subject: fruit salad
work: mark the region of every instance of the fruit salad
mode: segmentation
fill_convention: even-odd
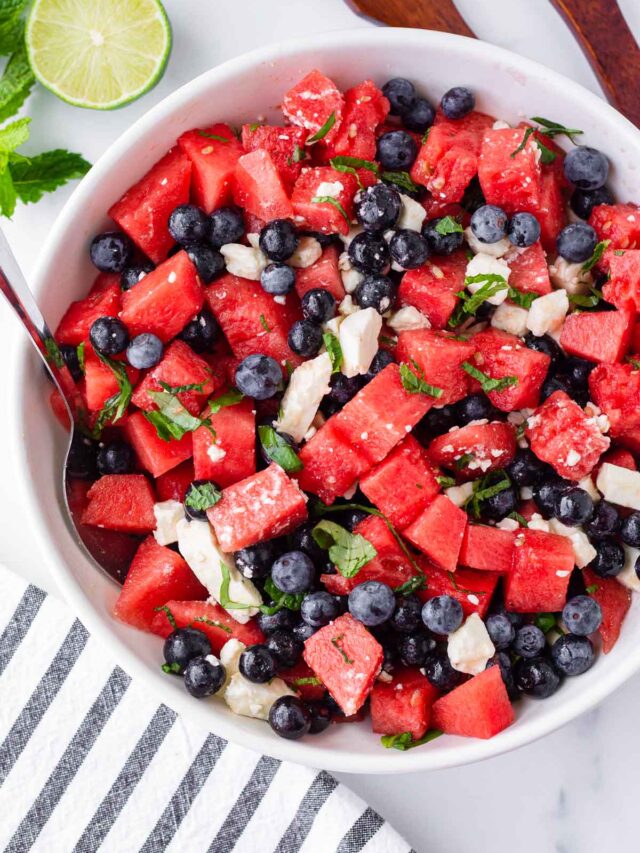
[[[84,406],[69,462],[69,502],[86,540],[123,584],[113,614],[131,627],[158,635],[158,665],[195,697],[225,703],[232,712],[267,721],[276,735],[291,739],[319,734],[335,723],[359,721],[381,737],[382,746],[407,750],[443,734],[490,739],[512,723],[520,703],[548,698],[614,647],[640,578],[640,329],[640,209],[607,189],[608,157],[584,143],[582,131],[539,116],[514,124],[484,113],[469,88],[452,87],[435,107],[410,80],[364,81],[344,91],[315,69],[284,94],[280,126],[251,120],[238,129],[221,122],[183,132],[174,146],[109,209],[114,229],[95,236],[88,250],[98,273],[87,295],[68,307],[54,335],[62,357],[82,391]]]

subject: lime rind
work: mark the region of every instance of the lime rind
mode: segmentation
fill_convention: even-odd
[[[72,105],[90,109],[109,110],[121,107],[135,100],[152,89],[162,77],[171,51],[172,39],[170,23],[162,4],[156,0],[36,0],[28,19],[25,34],[28,59],[36,79],[57,97]],[[111,22],[120,20],[125,25],[118,25]]]

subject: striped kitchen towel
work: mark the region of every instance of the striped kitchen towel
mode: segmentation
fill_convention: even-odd
[[[42,851],[48,853],[89,853],[96,850],[118,853],[173,851],[225,853],[332,853],[408,853],[409,845],[373,810],[329,774],[262,756],[185,723],[174,712],[150,698],[144,685],[133,680],[105,657],[103,649],[61,602],[0,566],[0,849],[4,851]]]

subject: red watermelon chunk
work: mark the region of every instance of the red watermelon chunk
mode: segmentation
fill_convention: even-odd
[[[54,387],[51,391],[49,398],[49,404],[54,415],[62,427],[67,431],[69,431],[71,427],[71,423],[67,406],[65,400],[58,389]]]
[[[305,642],[304,659],[318,677],[326,686],[329,692],[347,716],[354,714],[361,708],[372,689],[376,677],[380,671],[383,658],[383,648],[368,630],[348,612],[316,632]]]
[[[270,154],[261,148],[240,157],[235,167],[234,202],[253,215],[265,221],[280,218],[293,218],[293,211],[279,171]]]
[[[306,498],[295,482],[288,477],[280,466],[274,463],[267,468],[225,489],[221,500],[207,513],[223,552],[232,552],[264,540],[287,534],[307,518]]]
[[[509,265],[511,272],[509,278],[509,285],[521,292],[543,295],[550,293],[552,289],[548,269],[546,255],[539,241],[531,246],[524,249],[519,249],[515,247],[505,256],[505,260]]]
[[[386,515],[393,525],[402,529],[414,520],[440,490],[433,468],[425,450],[412,435],[408,435],[387,457],[360,480],[359,486],[368,499]]]
[[[502,390],[489,392],[488,397],[497,408],[503,411],[513,411],[518,409],[535,407],[539,400],[541,386],[546,376],[550,361],[546,354],[529,349],[515,336],[496,329],[489,329],[475,335],[472,340],[478,350],[471,363],[483,373],[493,379],[499,379],[509,376],[515,376],[519,382]],[[478,386],[474,378],[473,384]]]
[[[574,566],[574,555],[570,540],[563,536],[532,529],[525,529],[517,533],[514,545],[512,570],[505,577],[505,603],[507,608],[516,612],[537,612],[541,611],[554,612],[561,611],[565,603],[570,576]]]
[[[296,291],[300,299],[308,291],[314,289],[321,289],[329,291],[334,297],[338,303],[345,297],[345,292],[338,264],[339,252],[337,246],[331,245],[325,248],[320,258],[310,267],[296,270]]]
[[[91,293],[85,298],[71,303],[60,321],[55,333],[56,343],[76,346],[83,342],[88,340],[90,327],[98,318],[105,316],[119,316],[121,301],[121,291],[118,279],[111,282],[106,286],[97,290],[92,289]]]
[[[155,485],[159,502],[172,499],[183,503],[188,488],[190,484],[195,478],[194,468],[191,459],[179,465],[156,478]]]
[[[541,226],[541,243],[548,252],[555,253],[557,249],[556,243],[559,233],[567,223],[567,209],[566,200],[562,190],[564,177],[550,167],[542,166],[539,207],[533,211]]]
[[[253,620],[245,624],[240,624],[217,603],[210,599],[206,601],[196,600],[167,600],[163,602],[166,609],[157,611],[152,618],[150,626],[151,632],[166,638],[174,629],[167,612],[171,614],[177,628],[193,627],[203,632],[211,642],[213,654],[217,655],[228,640],[235,639],[247,646],[264,642],[264,634]]]
[[[475,351],[475,342],[461,341],[441,332],[427,329],[400,332],[396,352],[397,361],[416,365],[423,372],[426,382],[442,389],[444,393],[435,402],[440,406],[458,401],[468,394],[469,384],[469,377],[462,367],[462,363],[471,359]]]
[[[462,477],[471,478],[490,471],[503,468],[514,458],[516,450],[516,440],[515,429],[512,424],[501,422],[467,424],[437,437],[430,444],[428,450],[430,458],[437,464],[455,471]],[[471,457],[467,464],[461,466],[461,459]]]
[[[429,320],[433,328],[444,330],[459,301],[456,294],[464,289],[464,283],[467,261],[464,251],[460,250],[449,256],[437,256],[423,266],[405,273],[402,277],[399,288],[398,297],[401,305],[412,305],[422,312]]]
[[[627,449],[617,447],[610,450],[602,456],[598,466],[594,470],[594,476],[601,465],[606,462],[610,464],[625,468],[629,470],[637,471],[637,465],[633,456]]]
[[[188,459],[192,457],[192,435],[188,433],[178,440],[174,439],[167,441],[160,439],[155,428],[145,417],[141,412],[134,412],[128,417],[123,429],[125,436],[132,446],[135,452],[140,465],[156,477],[160,476]]]
[[[197,274],[196,269],[185,251],[181,250],[144,277],[137,285],[124,293],[122,299],[123,308],[120,316],[132,337],[146,331],[155,334],[165,343],[177,335],[184,327],[201,309],[204,301],[204,292]]]
[[[441,595],[448,595],[456,599],[461,604],[465,617],[475,613],[484,619],[488,611],[494,593],[501,576],[498,572],[484,570],[480,571],[464,568],[458,568],[454,573],[441,570],[423,560],[421,564],[427,580],[427,587],[417,592],[418,597],[424,602]]]
[[[354,216],[354,197],[358,189],[356,178],[352,174],[340,172],[330,167],[324,166],[309,169],[303,172],[297,180],[290,200],[296,217],[301,217],[304,225],[309,228],[324,233],[333,233],[348,234],[351,222]],[[333,189],[329,193],[324,189],[323,184],[331,184]],[[328,197],[332,198],[331,202],[313,200]]]
[[[602,611],[602,621],[599,630],[605,655],[613,648],[619,637],[623,621],[631,605],[632,596],[631,591],[618,582],[615,578],[602,578],[596,575],[586,567],[583,572],[585,584],[589,589],[596,587],[589,594],[598,602]]]
[[[289,126],[283,127],[263,125],[245,124],[242,128],[242,143],[246,152],[250,152],[259,149],[267,151],[270,155],[279,173],[286,192],[290,194],[294,184],[302,169],[305,160],[304,147],[309,132],[303,128]]]
[[[594,207],[588,222],[595,230],[599,241],[610,240],[609,249],[640,249],[640,210],[635,204],[615,204],[613,205],[599,205]]]
[[[192,385],[200,385],[200,389],[180,392],[177,396],[184,407],[192,414],[197,415],[201,408],[203,400],[221,387],[224,380],[222,376],[214,374],[206,361],[195,353],[187,344],[180,340],[174,340],[165,351],[163,357],[157,366],[148,372],[133,394],[132,401],[138,408],[149,411],[158,408],[147,392],[162,390],[161,382],[173,387]]]
[[[169,151],[142,179],[128,190],[121,199],[109,209],[109,215],[147,256],[157,264],[164,260],[175,242],[168,231],[168,219],[174,208],[189,201],[189,192],[191,177],[191,162],[177,146]]]
[[[287,669],[278,671],[278,676],[284,680],[287,684],[299,694],[304,701],[312,702],[322,700],[326,693],[326,688],[314,674],[313,670],[301,659],[297,664]]]
[[[530,138],[519,152],[526,132],[524,128],[507,129],[487,130],[484,136],[478,166],[478,173],[481,187],[487,203],[499,206],[509,214],[524,210],[535,212],[541,208],[541,181],[540,152],[534,140]]]
[[[446,571],[455,572],[467,522],[467,514],[444,495],[438,495],[434,499],[409,527],[403,531],[403,535],[418,548],[438,567]]]
[[[253,338],[235,344],[234,353],[239,361],[252,354],[263,354],[274,358],[279,364],[290,372],[304,360],[289,348],[287,334],[280,328],[273,328],[270,332],[262,334]]]
[[[398,442],[404,438],[433,405],[435,399],[423,393],[410,394],[403,386],[398,365],[394,363],[389,365],[379,373],[362,389],[331,419],[337,432],[372,464],[380,462]]]
[[[484,571],[494,571],[502,573],[511,571],[514,546],[516,532],[478,524],[469,524],[466,529],[459,557],[460,563],[474,569]]]
[[[634,250],[618,250],[608,253],[609,279],[603,287],[603,294],[606,300],[621,309],[629,307],[630,302],[635,311],[640,311],[640,249]]]
[[[376,681],[372,690],[370,706],[371,711],[372,729],[376,733],[393,735],[410,732],[414,740],[421,738],[428,729],[431,713],[431,708],[438,695],[437,691],[419,670],[411,668],[402,668],[394,671],[391,682]]]
[[[616,311],[598,312],[582,312],[570,314],[565,320],[560,339],[560,344],[567,353],[593,361],[611,363],[622,360],[628,349],[633,331],[634,311],[625,309]]]
[[[333,114],[335,120],[333,126],[324,137],[325,142],[330,141],[337,133],[341,124],[344,105],[344,98],[333,81],[318,70],[312,70],[285,94],[282,105],[282,109],[285,115],[294,125],[305,128],[313,135],[321,129]]]
[[[608,418],[610,423],[610,432],[613,437],[617,437],[630,430],[640,427],[640,371],[631,364],[600,364],[590,373],[589,380],[590,397]]]
[[[100,359],[91,346],[87,344],[85,348],[84,363],[84,391],[87,407],[90,412],[98,412],[104,407],[108,399],[117,394],[120,387],[117,379],[111,367]],[[123,364],[130,381],[134,386],[138,378],[140,372],[128,365]]]
[[[316,495],[326,504],[331,504],[338,497],[345,494],[362,474],[370,467],[370,463],[365,456],[338,433],[333,417],[302,447],[299,457],[304,466],[303,470],[296,475],[301,488]]]
[[[389,110],[389,102],[371,80],[365,80],[344,93],[344,106],[341,126],[334,136],[330,137],[329,142],[323,144],[325,161],[337,155],[355,157],[360,159],[375,160],[376,147],[375,130],[387,117]]]
[[[159,545],[153,536],[149,536],[140,545],[125,580],[114,608],[114,615],[122,621],[142,630],[151,631],[158,616],[157,608],[174,599],[205,599],[208,595],[208,591],[197,579],[183,558],[173,550]]]
[[[88,503],[82,516],[82,523],[117,531],[138,534],[149,533],[155,529],[156,523],[153,509],[155,501],[154,492],[147,478],[141,474],[104,475],[93,484],[87,493]]]
[[[202,415],[209,417],[215,436],[208,427],[201,427],[193,433],[193,451],[195,475],[197,479],[210,479],[223,489],[254,474],[256,469],[255,451],[256,435],[254,401],[245,399],[235,405],[223,407],[216,414],[211,414],[208,405]]]
[[[203,129],[196,129],[185,132],[178,139],[179,146],[192,164],[191,181],[191,189],[192,201],[208,213],[219,207],[226,205],[231,201],[234,172],[237,161],[243,153],[243,148],[229,125],[218,123]]]
[[[531,449],[541,460],[550,464],[559,475],[571,480],[580,480],[591,472],[602,454],[610,446],[610,440],[600,432],[596,418],[588,416],[565,392],[556,391],[539,407],[529,419],[525,434],[529,441]]]
[[[432,709],[432,725],[447,734],[486,739],[491,738],[509,726],[514,721],[515,716],[498,666],[493,666],[459,686],[435,702]]]

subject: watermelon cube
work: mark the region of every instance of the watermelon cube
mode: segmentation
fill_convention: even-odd
[[[214,434],[205,426],[198,428],[193,435],[193,460],[196,479],[211,479],[223,489],[254,474],[256,469],[256,457],[255,453],[256,433],[254,401],[245,399],[235,405],[223,407],[216,414],[211,414],[207,405],[201,417],[209,417]]]
[[[383,648],[368,630],[347,612],[316,632],[305,642],[304,659],[313,671],[326,686],[329,692],[347,716],[353,715],[361,708],[372,689],[375,680],[381,668],[383,657]]]
[[[239,623],[217,603],[211,599],[206,601],[198,600],[170,600],[163,601],[166,610],[158,610],[153,616],[150,626],[151,632],[166,638],[174,629],[169,616],[169,612],[178,628],[193,627],[203,632],[210,640],[213,653],[217,656],[228,639],[235,639],[247,646],[264,642],[264,634],[253,620],[245,624]]]
[[[183,558],[173,550],[159,545],[153,536],[149,536],[139,546],[115,605],[113,614],[120,620],[142,630],[150,631],[158,614],[157,608],[174,599],[205,599],[208,595],[208,591],[197,579]]]
[[[391,682],[377,681],[372,689],[370,703],[372,726],[373,732],[390,735],[410,732],[414,740],[421,738],[428,729],[431,713],[431,708],[438,695],[437,691],[419,670],[411,668],[400,668],[394,672]]]
[[[295,482],[289,478],[280,466],[274,463],[267,468],[225,489],[221,500],[207,512],[223,552],[231,552],[288,533],[303,522],[307,518],[306,497]]]
[[[326,161],[337,155],[347,156],[374,161],[376,150],[375,130],[387,117],[389,110],[389,102],[371,80],[365,80],[344,93],[344,109],[340,128],[330,139],[329,143],[323,143],[324,155]]]
[[[491,738],[509,726],[514,721],[515,716],[498,666],[493,666],[459,686],[435,702],[432,708],[432,725],[447,734],[486,739]]]
[[[326,504],[331,504],[338,497],[345,494],[362,474],[370,467],[370,463],[366,457],[339,434],[333,417],[302,447],[299,457],[304,466],[303,470],[296,475],[301,488],[316,495]]]
[[[194,266],[186,252],[182,250],[167,260],[146,276],[134,287],[124,293],[122,299],[123,308],[120,316],[132,337],[145,332],[156,334],[163,342],[167,342],[177,335],[183,328],[201,309],[204,301],[204,292]]]
[[[504,573],[511,571],[516,532],[479,524],[469,524],[466,529],[459,558],[461,564],[477,570]]]
[[[408,435],[391,453],[360,480],[359,486],[368,499],[385,514],[392,524],[401,529],[407,526],[421,513],[440,490],[434,471],[425,450],[412,435]]]
[[[514,248],[504,257],[510,268],[509,285],[519,291],[525,293],[533,293],[544,295],[552,291],[547,262],[547,258],[540,242],[536,242],[532,246],[522,249]]]
[[[324,249],[320,258],[312,265],[306,268],[296,270],[296,291],[300,299],[308,291],[314,289],[323,289],[329,291],[334,297],[338,303],[345,297],[345,292],[338,264],[339,254],[336,245],[329,245]]]
[[[240,157],[235,167],[233,196],[236,204],[255,216],[265,221],[280,218],[293,218],[293,210],[279,172],[270,154],[261,148]]]
[[[277,169],[286,192],[290,194],[304,164],[304,156],[300,157],[300,152],[304,151],[304,146],[309,133],[303,128],[289,126],[283,127],[249,124],[245,124],[242,128],[242,142],[245,152],[249,152],[260,149],[268,152]]]
[[[331,420],[335,425],[336,431],[372,464],[380,462],[398,442],[404,438],[433,405],[435,398],[421,393],[410,394],[403,386],[398,365],[394,363],[389,365],[380,372],[343,407]]]
[[[124,435],[135,451],[138,461],[142,467],[151,473],[153,477],[158,477],[192,457],[192,436],[189,432],[180,439],[163,440],[158,435],[155,427],[145,417],[142,412],[134,412],[128,417],[123,429]]]
[[[467,522],[467,514],[444,495],[438,495],[433,500],[411,525],[404,530],[403,535],[418,548],[438,567],[446,571],[455,572]]]
[[[601,637],[603,650],[606,655],[613,648],[619,637],[623,621],[631,605],[631,591],[620,583],[614,578],[602,578],[596,575],[586,567],[583,571],[585,584],[590,590],[589,594],[598,602],[602,611],[602,621],[598,631]]]
[[[164,260],[175,242],[168,230],[168,218],[175,207],[188,202],[191,177],[191,163],[179,147],[174,147],[137,183],[128,190],[121,199],[109,209],[109,215],[147,256],[156,264]]]
[[[610,240],[609,250],[622,249],[640,249],[640,210],[635,204],[615,204],[613,205],[599,205],[594,207],[589,219],[589,223],[595,230],[599,241]]]
[[[589,380],[590,397],[608,418],[610,423],[610,433],[614,438],[630,430],[640,427],[640,370],[630,364],[600,364],[590,373]]]
[[[602,434],[595,417],[589,417],[565,392],[556,391],[539,407],[529,419],[525,434],[529,441],[531,449],[541,460],[550,464],[559,475],[571,480],[580,480],[591,472],[602,454],[610,446],[610,440]]]
[[[481,188],[487,203],[499,206],[509,214],[525,210],[532,212],[539,210],[541,205],[541,172],[539,150],[535,141],[531,137],[521,149],[527,131],[523,128],[488,129],[484,136],[478,164],[478,174]]]
[[[491,422],[489,423],[474,423],[466,425],[437,437],[430,444],[428,450],[430,459],[436,464],[454,471],[463,478],[473,478],[496,469],[502,469],[513,460],[516,450],[516,437],[515,428],[512,424],[503,422]],[[466,465],[460,463],[468,458]]]
[[[532,529],[525,529],[517,534],[514,545],[512,570],[505,575],[505,605],[510,610],[527,613],[543,611],[552,612],[561,611],[565,604],[570,576],[575,564],[572,544],[568,538],[554,534]]]
[[[153,509],[155,501],[154,492],[147,478],[141,474],[104,475],[93,484],[87,493],[88,503],[82,516],[82,523],[117,531],[135,534],[148,534],[156,528],[156,522]]]
[[[496,408],[506,412],[524,408],[533,408],[538,404],[541,387],[546,376],[550,361],[548,355],[528,348],[514,335],[495,329],[489,329],[475,335],[472,340],[478,350],[471,363],[483,373],[493,379],[500,379],[510,376],[515,376],[518,382],[501,390],[488,392],[488,397]],[[480,385],[473,379],[471,385],[479,389]]]
[[[420,329],[400,332],[395,356],[399,362],[404,362],[413,367],[414,363],[421,370],[427,383],[431,384],[443,390],[443,394],[435,401],[438,406],[454,403],[467,395],[469,387],[469,378],[461,365],[473,357],[475,350],[474,342],[457,340],[453,337],[441,332],[427,329]]]
[[[615,250],[609,253],[609,279],[602,288],[603,294],[607,301],[622,309],[632,307],[636,312],[640,310],[640,249],[634,250]]]
[[[304,701],[312,702],[322,700],[325,696],[326,692],[326,688],[314,674],[310,667],[301,659],[297,664],[287,669],[278,671],[278,676],[284,680],[289,686],[297,692]]]
[[[492,571],[477,571],[465,568],[458,568],[455,573],[443,571],[430,564],[422,558],[420,564],[424,572],[427,582],[426,588],[417,592],[418,597],[424,602],[441,595],[448,595],[456,599],[461,604],[465,617],[475,613],[484,619],[488,611],[493,596],[501,575]]]
[[[464,289],[467,260],[464,251],[460,250],[448,256],[438,256],[417,269],[407,271],[402,277],[398,292],[398,298],[401,305],[412,305],[425,314],[434,329],[445,329],[450,318],[459,302],[459,298],[456,294]]]
[[[71,422],[67,405],[59,390],[55,388],[51,390],[49,398],[49,404],[54,415],[60,424],[67,432],[70,431],[71,426]]]
[[[105,287],[91,292],[86,298],[71,303],[59,323],[55,333],[56,343],[76,346],[83,342],[88,341],[90,328],[94,321],[103,316],[118,316],[121,304],[121,290],[118,279]]]
[[[244,152],[241,144],[236,138],[231,128],[225,124],[215,124],[202,130],[196,129],[185,132],[178,138],[178,145],[191,163],[191,189],[192,201],[208,213],[229,203],[232,197],[233,180],[237,161]]]
[[[324,138],[325,143],[331,140],[337,133],[341,125],[344,106],[344,98],[333,81],[318,70],[312,70],[285,94],[282,105],[283,112],[292,124],[307,129],[311,134],[315,134],[333,115],[335,122]]]
[[[602,464],[607,463],[628,469],[634,471],[638,470],[637,465],[633,456],[629,451],[621,447],[617,447],[610,450],[602,456],[599,464],[594,470],[594,480],[597,475],[597,472]]]
[[[107,400],[119,392],[119,386],[118,381],[111,367],[100,359],[91,346],[87,344],[85,348],[84,365],[84,393],[87,406],[90,412],[98,412],[103,408]],[[124,364],[125,369],[130,382],[134,385],[137,381],[139,374],[138,370],[128,365]]]
[[[594,361],[606,363],[620,362],[628,350],[631,339],[636,312],[627,308],[621,310],[601,312],[582,312],[570,314],[565,321],[559,343],[568,354]]]
[[[332,167],[315,167],[304,171],[296,181],[291,198],[294,213],[296,217],[301,217],[304,225],[308,228],[324,233],[348,234],[351,221],[354,215],[354,197],[358,189],[356,178],[351,174],[339,172]],[[339,191],[328,194],[322,190],[323,184],[331,184]],[[319,201],[331,197],[331,201]]]
[[[193,464],[191,460],[187,460],[179,465],[156,478],[155,483],[156,490],[159,501],[175,500],[183,503],[188,487],[195,478]]]

